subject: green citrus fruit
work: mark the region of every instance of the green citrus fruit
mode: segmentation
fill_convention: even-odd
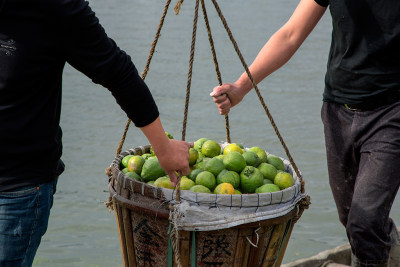
[[[225,155],[221,154],[220,155],[213,157],[216,158],[223,160],[224,156]]]
[[[142,157],[138,155],[134,155],[136,156],[131,157],[128,162],[128,168],[130,172],[135,172],[138,174],[140,174],[142,170],[142,168],[145,162],[145,159]]]
[[[265,179],[269,179],[269,180],[273,181],[277,173],[277,169],[272,165],[268,163],[261,163],[258,167],[258,168],[261,172],[263,175]]]
[[[133,155],[128,155],[124,157],[123,158],[121,162],[121,164],[123,168],[127,168],[128,166],[128,162],[131,157],[133,157]]]
[[[195,185],[193,186],[188,190],[198,193],[211,193],[210,189],[202,185]]]
[[[204,143],[205,142],[209,139],[207,138],[202,138],[198,139],[198,140],[194,142],[194,149],[195,149],[199,152],[201,152],[202,148],[202,146]]]
[[[188,176],[188,178],[192,180],[193,181],[195,181],[196,177],[199,173],[203,171],[202,169],[193,169]]]
[[[195,185],[195,182],[188,178],[189,177],[183,176],[181,177],[180,188],[182,190],[188,190],[193,186]]]
[[[143,157],[145,160],[148,159],[148,158],[153,156],[153,155],[149,153],[146,153],[140,156]]]
[[[235,190],[231,183],[222,183],[218,185],[217,185],[215,189],[214,188],[214,193],[217,194],[235,194]]]
[[[242,144],[238,143],[233,143],[231,144],[236,144],[234,145],[241,147],[239,148],[244,149],[244,146]]]
[[[124,168],[120,171],[125,174],[125,173],[129,172],[129,170],[126,166],[126,168]]]
[[[165,133],[169,139],[174,139],[174,138],[170,133],[166,132]]]
[[[272,181],[268,179],[265,179],[264,177],[263,184],[273,184],[273,181]]]
[[[257,188],[263,185],[263,181],[264,179],[262,173],[256,168],[252,166],[246,166],[243,170],[240,175],[241,181],[241,188],[243,193],[254,193],[256,189]]]
[[[147,182],[147,184],[152,185],[154,185],[155,181],[151,181]]]
[[[193,166],[196,169],[200,169],[204,170],[205,168],[206,163],[212,158],[207,158],[205,157],[202,159],[203,160],[197,163]]]
[[[259,187],[255,190],[255,193],[267,193],[280,191],[280,189],[277,185],[273,184],[265,184]]]
[[[238,188],[240,184],[240,177],[238,173],[224,169],[218,174],[217,179],[217,184],[225,183],[229,183],[233,185],[234,188]]]
[[[259,163],[260,165],[260,160],[257,154],[251,151],[245,151],[242,155],[244,158],[246,162],[246,165],[249,166],[258,167]]]
[[[225,146],[223,151],[223,155],[225,155],[232,151],[236,151],[242,154],[242,147],[241,149],[238,145],[234,144],[229,144]]]
[[[241,195],[242,194],[239,190],[235,189],[235,194]]]
[[[216,181],[215,177],[212,173],[207,171],[203,171],[197,175],[195,183],[198,185],[202,185],[210,189],[210,191],[213,191],[216,185]]]
[[[294,185],[294,180],[291,174],[286,172],[278,172],[274,179],[274,184],[276,184],[280,189],[284,189],[290,187]]]
[[[252,147],[247,150],[250,151],[251,151],[257,154],[260,160],[260,164],[262,162],[267,162],[267,155],[264,149],[263,149],[259,147],[255,146],[256,147]]]
[[[167,188],[172,189],[174,188],[171,183],[169,176],[164,176],[157,178],[154,182],[154,186],[159,187]]]
[[[134,180],[141,181],[141,177],[135,172],[128,172],[124,174],[126,175]]]
[[[152,157],[145,161],[145,163],[143,165],[141,173],[142,181],[147,182],[151,180],[155,180],[160,177],[165,175],[166,174],[165,172],[160,165],[158,160],[156,157]]]
[[[214,140],[208,140],[203,143],[201,151],[204,156],[212,158],[220,154],[221,154],[221,148],[219,144]]]
[[[217,176],[223,169],[224,171],[225,166],[222,160],[217,158],[211,158],[210,160],[206,161],[204,168],[204,170],[211,172],[214,176]]]
[[[284,164],[281,158],[278,157],[272,154],[269,154],[267,157],[267,162],[272,165],[278,170],[282,170],[283,172],[284,168]]]
[[[246,162],[242,154],[236,151],[233,151],[224,156],[223,161],[224,164],[226,169],[231,170],[237,172],[241,172],[246,166]]]
[[[191,165],[191,166],[195,164],[199,156],[199,152],[193,148],[190,148],[189,151],[189,165]]]

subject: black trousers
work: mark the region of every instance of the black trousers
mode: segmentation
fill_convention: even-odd
[[[329,180],[341,223],[345,226],[347,235],[353,252],[359,262],[358,266],[385,266],[388,260],[391,243],[389,235],[392,228],[395,227],[390,215],[390,211],[400,185],[400,101],[391,104],[379,107],[373,110],[359,111],[350,110],[343,105],[325,102],[322,107],[321,116],[324,124]]]

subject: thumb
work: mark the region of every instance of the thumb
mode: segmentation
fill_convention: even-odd
[[[226,93],[227,93],[228,89],[228,87],[224,85],[220,85],[222,86],[218,86],[214,87],[213,91],[210,94],[210,96],[215,97],[221,96],[222,95]]]

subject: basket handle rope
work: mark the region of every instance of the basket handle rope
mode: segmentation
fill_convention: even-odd
[[[256,83],[255,83],[241,52],[237,44],[223,14],[216,0],[210,0],[212,1],[219,16],[230,39],[239,58],[252,84],[263,107],[266,113],[266,114],[270,121],[276,134],[282,145],[289,160],[301,182],[301,192],[303,193],[305,192],[304,187],[304,182],[300,173],[282,137],[269,110],[260,92]]]

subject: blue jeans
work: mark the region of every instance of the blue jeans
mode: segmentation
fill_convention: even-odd
[[[354,256],[353,266],[365,266],[374,267],[386,266],[393,241],[390,237],[390,233],[395,226],[393,221],[389,216],[392,205],[400,186],[400,175],[398,169],[400,165],[400,101],[373,110],[361,111],[348,110],[344,105],[329,103],[324,103],[322,109],[322,118],[325,128],[325,136],[329,177],[330,185],[337,208],[340,221],[346,227],[346,231]]]
[[[53,196],[56,190],[57,178],[53,181],[35,186],[24,187],[10,192],[0,192],[0,267],[8,267],[31,266],[42,237],[45,233],[47,229],[50,210],[53,204]]]

